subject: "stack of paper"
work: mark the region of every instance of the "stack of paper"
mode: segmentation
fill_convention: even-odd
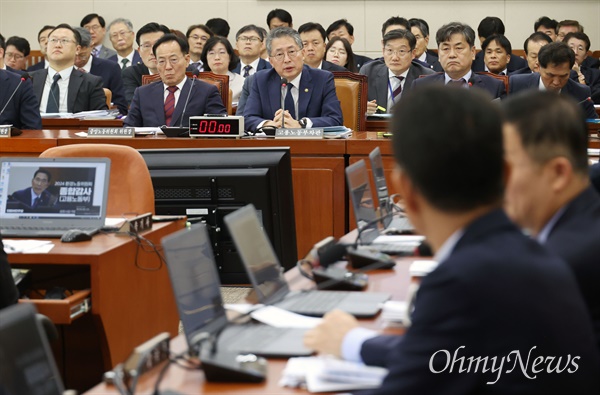
[[[332,126],[330,127],[324,127],[323,130],[323,137],[327,139],[332,139],[347,138],[351,136],[352,134],[352,130],[344,126]]]
[[[404,324],[407,317],[407,313],[408,303],[404,301],[387,301],[383,304],[382,311],[382,318],[384,322],[387,326],[393,326],[400,325]]]
[[[118,110],[95,110],[91,111],[85,111],[76,113],[72,115],[73,118],[80,119],[88,119],[86,120],[95,119],[95,120],[102,119],[116,119],[119,114]]]
[[[4,239],[3,241],[5,252],[10,253],[46,253],[50,251],[54,246],[53,242],[48,240],[36,240],[34,239],[24,240]]]

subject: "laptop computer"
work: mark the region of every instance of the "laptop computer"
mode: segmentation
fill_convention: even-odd
[[[312,352],[303,346],[304,329],[276,328],[261,324],[248,324],[230,325],[223,306],[218,273],[205,224],[198,224],[170,235],[162,239],[168,270],[185,335],[191,355],[199,354],[200,340],[206,338],[219,339],[215,349],[230,352],[248,353],[271,357],[309,356]]]
[[[291,292],[283,275],[283,269],[276,255],[270,242],[260,224],[258,215],[254,206],[250,204],[223,217],[250,279],[257,297],[260,302],[267,305],[273,305],[297,313],[312,316],[322,316],[326,313],[336,308],[360,318],[369,318],[375,316],[380,310],[381,304],[392,296],[386,293],[339,291],[319,291],[313,290],[307,291]]]
[[[0,311],[0,393],[15,395],[62,395],[65,390],[47,339],[40,322],[36,318],[36,311],[34,305],[25,303],[11,306]]]
[[[110,162],[108,158],[6,158],[0,158],[0,230],[3,236],[20,237],[60,237],[69,229],[79,229],[92,234],[104,226],[109,186]]]

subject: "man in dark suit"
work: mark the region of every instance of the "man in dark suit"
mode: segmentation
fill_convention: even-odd
[[[475,33],[470,26],[457,22],[453,22],[441,27],[436,34],[436,38],[440,63],[445,73],[434,74],[417,80],[413,82],[413,86],[417,88],[431,83],[435,84],[458,85],[468,88],[472,87],[478,89],[484,89],[494,99],[505,97],[506,91],[504,83],[487,75],[480,75],[473,72],[471,68],[473,59],[475,52],[474,42],[475,38]]]
[[[30,210],[38,208],[54,206],[57,201],[57,197],[51,194],[47,189],[50,185],[51,177],[51,173],[43,169],[38,169],[35,172],[31,181],[32,186],[24,189],[13,192],[8,198],[8,202],[20,202],[23,208]]]
[[[552,42],[551,38],[547,34],[540,32],[535,32],[530,35],[525,41],[523,46],[526,56],[527,66],[509,73],[509,75],[524,74],[530,74],[534,72],[539,72],[538,54],[541,47],[547,44]]]
[[[573,66],[575,62],[575,55],[568,45],[562,42],[554,42],[541,47],[538,57],[540,67],[540,73],[517,75],[511,75],[509,83],[509,90],[511,94],[530,89],[543,90],[549,90],[572,97],[582,107],[585,118],[597,118],[593,103],[590,98],[591,94],[590,88],[584,85],[578,83],[569,78]]]
[[[390,113],[394,104],[399,101],[401,96],[411,89],[412,83],[422,75],[434,74],[434,71],[421,65],[414,61],[416,40],[415,36],[408,30],[397,29],[389,31],[383,38],[383,62],[375,61],[369,63],[361,68],[360,73],[368,77],[368,93],[367,114],[380,113]]]
[[[600,163],[596,163],[591,166],[590,167],[590,179],[592,184],[598,193],[600,194]]]
[[[48,37],[49,33],[55,28],[55,26],[45,25],[38,33],[38,42],[40,47],[40,51],[44,58],[43,60],[27,68],[28,73],[29,72],[43,69],[47,67],[47,62],[46,53]]]
[[[244,110],[245,126],[248,130],[255,131],[262,127],[281,127],[282,124],[287,128],[338,126],[344,124],[339,100],[336,95],[333,73],[308,67],[303,64],[302,42],[298,33],[290,28],[282,27],[271,30],[266,41],[267,49],[273,69],[260,71],[255,75],[252,89]],[[288,82],[283,90],[281,80],[285,78]],[[285,105],[285,112],[282,108],[282,101]]]
[[[189,117],[207,114],[226,114],[227,111],[215,86],[196,79],[190,80],[186,75],[186,68],[189,64],[189,49],[187,41],[171,33],[160,38],[153,46],[153,50],[161,80],[141,87],[135,91],[129,114],[123,123],[127,126],[150,127],[171,126],[189,126]]]
[[[261,29],[255,25],[246,25],[239,30],[236,34],[236,48],[239,54],[240,61],[232,71],[243,76],[245,78],[256,73],[258,71],[272,68],[271,64],[260,57],[263,43],[266,37]]]
[[[136,89],[142,85],[142,75],[157,74],[156,58],[153,53],[152,48],[157,41],[163,36],[171,32],[166,26],[152,22],[143,26],[138,31],[136,35],[136,41],[138,45],[142,63],[135,64],[122,70],[122,74],[125,96],[127,103],[131,103]]]
[[[22,75],[27,74],[22,70],[18,70],[11,67],[5,64],[4,59],[6,48],[6,42],[4,37],[0,33],[0,69],[3,69],[10,72],[15,73],[22,76]]]
[[[397,191],[402,195],[407,216],[432,246],[438,266],[420,281],[411,318],[412,323],[403,336],[383,335],[358,327],[358,320],[339,310],[327,314],[320,325],[306,334],[305,344],[316,351],[386,367],[389,371],[380,388],[373,390],[374,394],[529,394],[598,393],[600,382],[597,376],[600,363],[590,319],[575,280],[566,263],[523,234],[507,217],[502,209],[504,180],[507,175],[502,146],[502,117],[497,106],[489,102],[483,93],[473,90],[428,86],[405,95],[394,113],[392,124],[394,153],[397,165],[392,177]],[[573,373],[553,373],[558,358],[562,367],[568,365]],[[539,361],[532,374],[533,359]]]
[[[497,17],[485,17],[480,23],[477,30],[480,43],[481,45],[489,37],[493,35],[504,35],[505,31],[505,27],[501,19]],[[509,52],[509,61],[507,65],[507,69],[509,73],[523,68],[527,66],[527,62],[520,57]],[[485,52],[482,50],[476,54],[475,59],[472,64],[472,68],[474,72],[486,71],[484,59]]]
[[[109,38],[117,53],[107,59],[118,64],[121,69],[137,64],[141,63],[142,61],[138,51],[133,48],[135,33],[133,30],[133,24],[129,19],[121,18],[117,18],[110,23],[108,29]]]
[[[92,52],[92,56],[104,59],[108,59],[116,54],[117,52],[103,45],[104,40],[106,33],[106,23],[103,17],[95,13],[93,13],[85,16],[80,23],[80,27],[85,28],[89,31],[92,37],[92,44],[93,48]]]
[[[600,70],[596,67],[589,67],[585,65],[585,59],[590,58],[586,56],[591,44],[589,37],[584,32],[568,33],[563,40],[573,51],[575,55],[575,63],[572,69],[575,73],[571,72],[571,78],[579,83],[590,87],[591,93],[591,97],[595,104],[600,104]]]
[[[326,33],[324,28],[318,23],[309,22],[302,25],[297,29],[303,44],[304,58],[304,62],[307,66],[328,71],[349,71],[344,67],[340,66],[325,60],[325,50],[326,46],[325,42],[326,38]]]
[[[427,50],[429,41],[429,26],[425,20],[417,18],[411,18],[409,21],[411,31],[415,37],[417,42],[415,49],[415,61],[419,62],[426,67],[432,69],[439,64],[438,56],[434,53]]]
[[[353,26],[345,19],[340,19],[335,21],[327,28],[326,33],[328,40],[335,36],[343,37],[348,40],[351,45],[354,43],[354,38],[353,34],[354,30]],[[355,52],[354,53],[355,69],[358,70],[364,65],[374,60],[366,56],[360,55]]]
[[[572,268],[591,315],[600,351],[600,293],[597,288],[600,283],[600,195],[590,184],[587,149],[588,141],[587,127],[583,121],[578,106],[561,96],[546,92],[532,91],[524,95],[516,96],[505,103],[506,119],[504,130],[504,142],[506,159],[511,168],[505,202],[507,212],[512,219],[524,228],[542,244],[565,260]]]
[[[21,129],[30,129],[37,130],[42,129],[42,125],[39,108],[39,103],[33,92],[31,81],[22,79],[19,75],[4,70],[0,70],[0,85],[3,89],[0,89],[0,125],[12,124],[15,127]]]
[[[66,24],[60,24],[49,34],[48,49],[47,53],[49,64],[48,69],[36,71],[31,73],[33,81],[33,90],[40,104],[40,112],[52,113],[63,112],[75,113],[83,111],[98,110],[104,110],[108,109],[101,78],[88,73],[84,73],[74,68],[76,54],[81,48],[81,38],[78,32]]]

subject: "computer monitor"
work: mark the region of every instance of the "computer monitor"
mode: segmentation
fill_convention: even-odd
[[[249,284],[249,280],[231,237],[223,221],[224,216],[250,203],[259,211],[263,227],[285,269],[293,267],[297,259],[296,237],[290,152],[289,147],[261,147],[257,148],[224,148],[140,150],[150,171],[155,193],[155,210],[157,215],[187,215],[190,220],[205,222],[209,231],[220,278],[222,284]]]

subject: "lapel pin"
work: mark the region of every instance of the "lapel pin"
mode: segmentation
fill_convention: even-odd
[[[304,91],[306,92],[309,92],[309,89],[307,88],[306,87]]]

